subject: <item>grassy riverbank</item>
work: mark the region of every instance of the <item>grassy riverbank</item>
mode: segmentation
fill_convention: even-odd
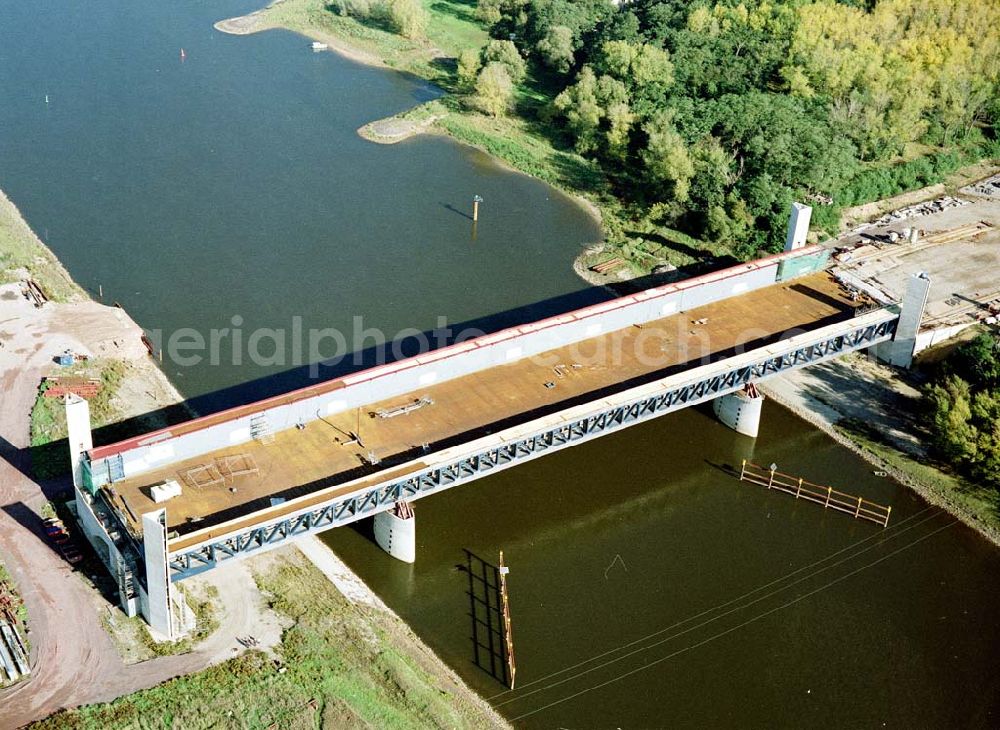
[[[479,50],[488,40],[487,32],[474,17],[475,5],[459,0],[422,0],[430,18],[425,41],[402,38],[380,21],[363,21],[339,14],[323,0],[282,0],[247,18],[248,23],[231,24],[227,20],[216,26],[228,32],[245,33],[275,28],[285,28],[330,45],[333,49],[359,62],[389,67],[427,80],[452,93],[426,107],[441,118],[423,131],[445,133],[459,141],[482,149],[514,170],[530,175],[583,199],[605,224],[619,229],[624,221],[620,205],[613,197],[608,181],[596,165],[570,150],[555,147],[531,115],[513,115],[495,118],[476,111],[459,92],[456,57],[465,49]],[[518,90],[517,103],[530,108],[547,103],[550,99],[529,83]],[[395,118],[405,120],[428,112],[407,110]]]
[[[931,503],[946,509],[995,543],[1000,546],[1000,496],[995,490],[984,487],[945,470],[945,466],[917,458],[885,442],[878,431],[865,422],[854,420],[846,420],[834,426],[838,432],[851,442],[859,453],[920,494]]]
[[[0,190],[0,284],[20,281],[26,278],[34,280],[51,300],[58,302],[68,302],[85,296],[56,258],[29,227],[12,201]]]
[[[623,117],[633,124],[632,144],[619,157],[574,151],[588,145],[573,144],[574,124],[592,131],[599,150],[605,146],[608,120],[602,121],[601,90],[592,104],[566,110],[566,100],[555,103],[571,77],[540,60],[537,41],[523,36],[541,32],[531,24],[583,23],[587,29],[595,20],[584,6],[526,7],[472,2],[471,0],[419,0],[426,14],[425,37],[406,38],[396,32],[387,0],[277,0],[271,7],[216,26],[238,34],[282,26],[326,43],[355,60],[393,68],[431,81],[450,93],[436,103],[433,125],[408,123],[407,112],[382,124],[388,134],[378,134],[376,124],[363,127],[365,136],[384,143],[435,130],[480,148],[515,170],[529,174],[583,199],[601,217],[607,243],[577,263],[577,271],[596,285],[650,273],[668,263],[688,274],[773,250],[779,229],[783,237],[785,212],[792,198],[813,200],[815,236],[836,235],[842,209],[942,182],[958,168],[996,154],[997,145],[988,134],[907,143],[897,155],[849,155],[850,160],[817,155],[825,174],[842,178],[821,196],[805,173],[792,176],[771,190],[773,180],[765,174],[761,187],[738,203],[734,193],[713,207],[686,202],[686,193],[671,198],[669,180],[655,183],[643,172],[649,129],[670,125],[654,115],[656,125],[642,125],[637,105]],[[514,23],[522,66],[527,58],[526,72],[514,75],[510,110],[497,116],[483,114],[467,64],[461,74],[459,59],[476,55],[490,39],[481,18],[497,12],[505,20],[492,28],[497,38],[506,37],[503,23]],[[742,177],[750,142],[728,141],[733,159],[739,158],[739,173],[727,167],[732,160],[708,162],[695,139],[678,140],[662,163],[671,175],[690,167],[691,158],[700,164],[718,164],[730,171],[721,176],[731,185]],[[782,83],[764,84],[758,97],[750,94],[752,73],[742,80],[741,99],[777,114],[759,133],[774,138],[774,145],[788,133],[775,110],[801,100]],[[691,95],[694,110],[727,107],[711,94],[687,87],[673,89],[673,97],[652,96],[656,104]],[[601,73],[615,65],[601,60],[600,40],[576,38],[574,49]],[[699,65],[698,57],[672,50],[661,77],[670,78],[669,68],[688,72]],[[634,51],[641,39],[631,38],[627,18],[618,18],[621,27],[598,25],[596,35],[622,33]],[[607,276],[588,273],[588,265],[621,257],[623,263]],[[683,48],[699,31],[673,29],[670,37]],[[755,39],[770,51],[753,53],[783,55],[781,40]],[[724,52],[709,65],[733,61]],[[649,8],[635,10],[647,25]],[[758,209],[751,216],[745,204],[750,199]],[[803,129],[793,135],[809,146]],[[757,112],[742,114],[749,125]],[[711,45],[712,32],[700,40]],[[780,205],[760,201],[782,198]],[[625,90],[633,80],[625,73]]]
[[[440,664],[399,620],[386,612],[349,602],[319,570],[294,549],[286,547],[255,563],[255,579],[272,608],[292,622],[276,651],[279,661],[272,661],[263,652],[251,651],[211,668],[108,703],[62,712],[30,727],[54,730],[73,728],[207,728],[211,727],[274,728],[457,728],[503,727],[504,723],[479,698],[440,668]]]

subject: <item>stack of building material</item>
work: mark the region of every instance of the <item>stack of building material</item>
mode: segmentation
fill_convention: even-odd
[[[168,480],[158,484],[151,486],[150,490],[153,501],[158,504],[167,501],[171,498],[182,495],[182,490],[181,485],[176,481],[172,480]]]
[[[50,398],[61,397],[71,392],[86,399],[94,398],[100,390],[102,386],[100,379],[94,378],[82,378],[48,377],[44,381],[49,384],[43,395]]]
[[[27,656],[27,648],[18,631],[17,611],[21,601],[10,584],[4,581],[0,581],[0,686],[17,680],[30,672]]]
[[[967,194],[981,195],[988,197],[1000,197],[1000,175],[996,175],[961,189],[960,192]]]
[[[971,224],[962,226],[952,229],[926,235],[924,239],[924,243],[931,245],[947,243],[952,243],[957,241],[970,240],[984,233],[991,228],[988,224],[981,222]]]
[[[596,273],[606,274],[624,265],[625,261],[620,257],[615,257],[594,265],[589,268]]]
[[[871,222],[868,226],[883,226],[906,219],[934,214],[950,208],[960,207],[969,204],[969,201],[949,196],[945,196],[938,199],[920,203],[890,212]]]

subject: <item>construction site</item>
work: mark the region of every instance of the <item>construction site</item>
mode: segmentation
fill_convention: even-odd
[[[884,215],[869,223],[863,224],[826,245],[836,250],[834,258],[841,279],[885,301],[904,288],[907,277],[915,271],[927,272],[931,282],[917,352],[953,337],[969,326],[981,323],[996,324],[1000,310],[1000,174],[979,182],[960,189],[956,195],[919,203]]]
[[[374,515],[376,541],[393,556],[411,562],[415,559],[414,520],[406,502],[538,455],[671,410],[716,399],[719,417],[741,433],[756,434],[761,399],[741,392],[758,377],[877,344],[910,352],[914,333],[896,325],[899,315],[865,294],[847,288],[826,270],[830,251],[804,245],[809,208],[794,210],[785,253],[492,334],[107,446],[93,448],[86,400],[68,395],[66,409],[78,515],[84,530],[118,583],[121,603],[128,615],[142,614],[162,637],[182,635],[193,618],[170,584],[221,562],[298,536]]]
[[[412,563],[415,558],[412,500],[541,453],[677,407],[714,400],[717,417],[741,433],[756,435],[761,398],[752,387],[757,379],[856,349],[870,349],[888,362],[906,367],[917,352],[976,323],[996,321],[1000,299],[994,272],[1000,269],[1000,198],[990,182],[964,191],[965,198],[946,198],[899,211],[818,247],[804,245],[811,209],[798,205],[792,210],[785,253],[491,334],[106,446],[92,447],[85,399],[70,395],[67,410],[79,517],[92,543],[119,584],[122,606],[130,616],[141,613],[164,638],[183,634],[192,617],[169,585],[227,560],[368,516],[375,517],[375,540],[393,556]],[[888,510],[876,520],[888,525]]]
[[[221,564],[367,517],[374,518],[374,539],[391,556],[410,563],[416,559],[414,500],[678,408],[712,402],[717,418],[742,434],[756,435],[761,400],[755,382],[852,351],[873,352],[887,362],[905,367],[917,353],[974,325],[996,323],[1000,305],[996,273],[1000,268],[1000,175],[951,196],[900,210],[820,245],[805,245],[810,209],[799,205],[791,214],[786,252],[516,327],[104,446],[92,445],[86,399],[95,384],[58,379],[48,388],[66,399],[78,519],[89,542],[114,578],[124,613],[145,617],[156,640],[178,639],[192,630],[195,616],[173,584]],[[758,484],[886,528],[892,507],[758,468]],[[28,671],[27,648],[11,600],[0,604],[0,680],[13,681]]]

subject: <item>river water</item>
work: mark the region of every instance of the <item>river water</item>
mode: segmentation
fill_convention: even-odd
[[[332,531],[324,538],[449,664],[520,727],[997,727],[1000,707],[996,661],[1000,647],[1000,553],[789,413],[769,402],[756,442],[734,434],[701,410],[688,410],[544,458],[417,503],[418,561],[413,567],[393,561],[372,544],[361,528]],[[304,39],[279,31],[241,39],[216,33],[211,22],[255,8],[252,2],[82,0],[23,3],[0,2],[0,184],[82,285],[120,302],[149,331],[230,327],[238,315],[247,334],[259,327],[333,327],[352,334],[355,315],[391,336],[404,327],[433,328],[440,318],[492,328],[594,300],[569,269],[576,252],[598,235],[593,222],[572,201],[534,181],[501,170],[480,154],[435,137],[386,148],[366,143],[353,133],[360,124],[404,109],[435,93],[417,81],[309,51]],[[510,693],[473,663],[465,549],[493,562],[501,548],[509,564],[518,689]],[[245,400],[303,382],[290,348],[283,363],[166,364],[167,371],[186,396],[202,396],[202,409]],[[885,530],[733,479],[723,469],[747,457],[893,506],[892,524]],[[486,198],[475,232],[467,215],[474,193]]]
[[[434,90],[412,78],[350,63],[330,53],[313,53],[304,38],[282,30],[241,38],[214,31],[213,21],[252,10],[259,2],[84,0],[19,3],[3,0],[0,33],[0,184],[81,285],[123,305],[142,326],[170,335],[190,326],[208,343],[213,329],[242,329],[241,363],[233,357],[232,334],[219,338],[217,365],[208,350],[184,350],[181,357],[203,356],[197,367],[167,360],[166,371],[187,396],[215,395],[199,405],[202,410],[304,384],[294,373],[227,394],[215,391],[286,371],[309,360],[308,330],[332,328],[343,334],[349,350],[370,348],[377,330],[390,340],[407,327],[420,331],[470,322],[481,329],[524,320],[593,299],[568,265],[582,246],[600,238],[596,224],[569,198],[536,181],[498,168],[484,155],[441,138],[424,138],[389,147],[369,143],[354,133],[363,123],[402,111],[434,96]],[[285,330],[284,349],[265,336],[256,349],[270,364],[250,365],[249,339],[260,327]],[[301,358],[293,349],[292,317],[301,317]],[[485,198],[475,230],[469,217],[474,194]],[[316,348],[326,357],[338,352],[332,339]]]

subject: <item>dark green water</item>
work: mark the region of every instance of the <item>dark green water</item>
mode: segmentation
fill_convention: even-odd
[[[335,530],[325,538],[424,639],[507,716],[526,727],[732,727],[929,728],[998,726],[997,656],[1000,649],[1000,552],[886,479],[805,423],[769,403],[756,444],[734,434],[700,411],[687,411],[545,458],[417,503],[419,562],[409,567],[390,559],[357,530]],[[387,332],[474,320],[488,328],[574,306],[599,295],[583,291],[569,268],[572,257],[598,233],[579,207],[542,185],[498,169],[482,156],[441,139],[419,139],[392,148],[366,144],[353,131],[366,121],[400,111],[434,93],[417,82],[309,51],[305,40],[281,31],[239,39],[214,32],[212,21],[254,9],[256,2],[0,2],[0,184],[83,285],[121,303],[149,330],[227,327],[238,314],[247,333],[258,327],[332,327],[351,332],[354,315]],[[463,548],[492,560],[502,548],[510,564],[519,689],[510,694],[473,664]],[[748,457],[894,506],[888,531],[732,479],[717,467]],[[302,383],[302,371],[274,377],[295,363],[255,366],[222,358],[221,364],[166,367],[186,396],[210,395],[203,405],[223,405]],[[487,198],[475,239],[465,212],[474,193]]]
[[[520,726],[541,728],[744,727],[902,728],[997,727],[1000,700],[995,665],[999,650],[1000,554],[977,536],[891,481],[873,476],[871,467],[780,407],[768,403],[757,443],[731,432],[701,410],[689,410],[552,455],[417,503],[418,560],[413,567],[394,561],[356,530],[327,532],[324,539],[466,679]],[[508,564],[518,672],[516,691],[508,693],[473,663],[467,575],[459,569],[465,548],[494,561],[501,548]],[[887,530],[733,479],[717,467],[750,458],[893,505],[892,522]]]

